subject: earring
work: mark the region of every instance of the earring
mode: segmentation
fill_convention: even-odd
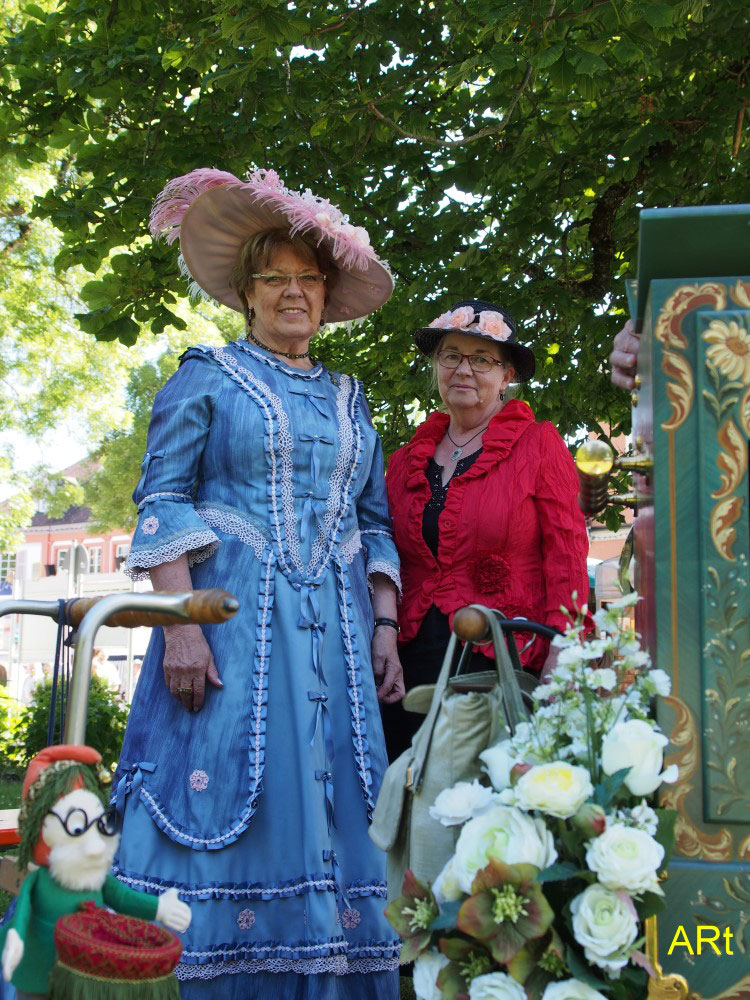
[[[498,395],[498,398],[500,402],[504,401],[505,396],[504,391],[500,391]]]

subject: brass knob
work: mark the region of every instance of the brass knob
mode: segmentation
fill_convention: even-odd
[[[489,632],[489,624],[484,614],[476,608],[470,607],[465,607],[460,609],[455,613],[453,621],[453,631],[463,641],[476,644],[485,641]]]
[[[631,405],[635,408],[638,404],[639,398],[637,390],[631,393]]]
[[[641,375],[637,374],[634,377],[634,385],[635,389],[640,389],[642,385]]]
[[[611,447],[603,440],[587,440],[576,450],[575,461],[576,467],[584,476],[595,477],[605,476],[610,473],[614,465],[614,453]]]

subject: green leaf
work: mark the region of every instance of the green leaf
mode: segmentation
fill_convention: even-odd
[[[643,11],[643,16],[647,23],[653,27],[669,27],[673,25],[675,9],[668,4],[651,0],[645,4]]]
[[[558,862],[539,871],[534,880],[539,883],[565,881],[572,878],[588,878],[591,873],[570,862]]]
[[[326,132],[328,128],[328,117],[324,117],[313,124],[310,129],[310,135],[315,137]]]
[[[594,793],[592,799],[595,803],[605,808],[610,805],[617,793],[623,785],[631,769],[632,768],[628,767],[619,770],[603,779],[594,789]]]
[[[666,867],[670,861],[675,841],[675,827],[678,814],[676,810],[670,809],[659,808],[655,810],[658,820],[658,825],[655,837],[656,841],[664,848],[665,854],[663,863],[663,867]]]
[[[551,66],[558,60],[565,50],[565,41],[558,41],[541,50],[530,57],[529,62],[538,68],[546,68]]]
[[[599,978],[592,972],[592,968],[579,955],[574,949],[568,946],[565,953],[565,959],[572,975],[576,979],[595,989],[608,993],[610,991],[604,981]]]

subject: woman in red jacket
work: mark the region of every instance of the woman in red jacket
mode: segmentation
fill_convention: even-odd
[[[508,617],[523,617],[563,629],[567,620],[561,609],[585,602],[588,591],[586,528],[577,500],[578,486],[573,461],[560,435],[550,423],[536,423],[531,407],[519,400],[504,400],[509,383],[528,381],[535,371],[533,351],[515,341],[515,323],[506,311],[485,301],[463,301],[414,334],[418,348],[432,359],[445,412],[433,412],[418,429],[411,441],[392,456],[386,478],[396,544],[400,553],[403,597],[399,613],[399,650],[407,688],[435,682],[448,641],[453,614],[466,604],[479,603],[499,609]],[[390,759],[407,747],[422,718],[393,704],[383,711]],[[537,639],[522,656],[525,668],[544,675],[553,668],[556,652],[546,640]]]

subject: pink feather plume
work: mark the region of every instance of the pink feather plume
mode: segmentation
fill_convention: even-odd
[[[238,184],[243,183],[231,173],[212,168],[199,168],[170,181],[156,198],[149,220],[149,229],[154,237],[163,235],[167,243],[171,244],[179,237],[180,227],[185,214],[195,199],[205,191],[217,186],[231,183]]]

